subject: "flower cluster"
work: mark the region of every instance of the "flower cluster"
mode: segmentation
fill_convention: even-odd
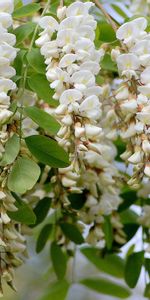
[[[59,100],[59,104],[54,113],[62,126],[58,133],[56,138],[61,146],[63,146],[70,154],[71,165],[67,168],[59,169],[59,178],[64,188],[69,192],[81,193],[85,189],[87,192],[87,198],[85,206],[80,215],[83,222],[91,224],[93,222],[92,232],[94,243],[101,239],[101,233],[102,229],[97,229],[101,227],[103,220],[102,215],[109,214],[114,210],[116,210],[121,201],[119,194],[119,188],[116,188],[115,178],[119,175],[113,163],[116,151],[112,144],[105,138],[105,134],[101,126],[102,116],[102,104],[103,88],[96,85],[96,76],[100,70],[99,64],[104,55],[104,49],[96,50],[94,45],[96,22],[93,17],[89,14],[89,10],[93,3],[89,2],[83,3],[78,1],[67,7],[58,8],[58,16],[60,23],[50,16],[43,17],[39,22],[40,26],[44,29],[41,33],[39,38],[36,42],[37,46],[41,47],[41,53],[45,58],[45,62],[47,66],[47,71],[46,75],[52,89],[55,89],[54,99]],[[67,204],[67,194],[63,198]]]
[[[17,53],[17,50],[13,47],[16,42],[16,38],[14,34],[8,33],[8,29],[12,24],[12,19],[11,14],[13,10],[13,1],[7,0],[5,1],[1,1],[0,6],[0,33],[1,37],[0,44],[0,156],[2,156],[2,152],[4,151],[3,146],[8,138],[7,127],[6,125],[12,115],[12,113],[9,109],[10,103],[10,97],[8,94],[8,92],[15,89],[16,87],[15,83],[9,78],[13,77],[15,74],[15,70],[11,65],[11,64],[15,58]]]
[[[16,38],[12,33],[8,33],[8,29],[12,24],[12,20],[11,13],[13,12],[14,0],[0,0],[0,37],[1,35],[0,44],[0,158],[2,158],[5,151],[5,144],[9,138],[13,133],[11,130],[8,130],[8,124],[13,113],[9,110],[10,104],[10,97],[8,93],[16,88],[15,83],[11,79],[15,74],[15,69],[11,65],[15,58],[18,51],[14,47],[16,42]],[[1,173],[0,178],[1,187],[0,192],[0,256],[1,282],[4,280],[11,286],[14,288],[12,280],[13,280],[13,268],[16,268],[20,264],[22,260],[17,256],[25,250],[24,239],[21,235],[19,225],[12,221],[8,215],[8,212],[12,212],[16,211],[16,207],[14,204],[15,200],[5,187],[7,178],[8,169],[6,165],[0,169]],[[2,293],[2,286],[0,286],[0,293]]]
[[[150,92],[150,69],[149,65],[150,51],[150,45],[149,41],[150,35],[146,32],[147,22],[145,18],[141,17],[133,20],[122,25],[118,30],[116,35],[121,42],[124,53],[117,49],[112,50],[112,58],[116,60],[119,73],[123,80],[119,88],[114,92],[115,102],[115,110],[118,121],[118,125],[121,138],[128,141],[127,151],[121,155],[124,160],[134,165],[134,171],[133,176],[128,183],[134,187],[138,187],[140,182],[144,175],[150,178],[150,161],[149,163],[150,155],[150,131],[149,127],[150,123],[149,119],[150,117],[150,104],[149,100]]]

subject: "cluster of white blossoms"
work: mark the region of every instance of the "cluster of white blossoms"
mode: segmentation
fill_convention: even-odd
[[[96,50],[94,43],[95,36],[96,22],[91,14],[89,14],[89,10],[94,4],[90,2],[83,3],[78,1],[67,7],[58,8],[58,12],[59,24],[55,19],[50,16],[46,16],[40,19],[39,23],[43,30],[35,44],[41,48],[41,53],[45,58],[45,63],[47,67],[46,75],[51,88],[55,90],[54,99],[59,100],[59,104],[54,113],[62,126],[58,133],[56,138],[61,146],[63,146],[70,154],[71,165],[67,168],[59,169],[59,179],[61,179],[62,186],[69,192],[81,193],[85,188],[87,192],[87,199],[83,213],[81,212],[82,219],[86,223],[100,224],[101,228],[102,219],[102,215],[109,214],[114,210],[116,210],[121,201],[119,194],[119,190],[116,186],[115,178],[119,175],[113,163],[116,151],[111,142],[106,139],[105,135],[100,123],[102,116],[102,104],[101,100],[103,92],[103,88],[96,85],[96,76],[100,70],[100,62],[104,55],[104,49]],[[95,236],[94,241],[101,239],[100,231],[94,224]],[[65,201],[69,203],[66,196],[64,196]]]
[[[147,24],[147,20],[142,17],[133,20],[122,25],[118,30],[116,36],[121,41],[122,49],[117,48],[112,51],[112,57],[117,63],[119,73],[123,80],[122,81],[120,86],[113,95],[115,99],[115,112],[118,119],[118,126],[121,138],[128,141],[127,150],[120,156],[127,162],[133,164],[134,168],[133,177],[127,182],[137,189],[144,175],[150,178],[150,99],[150,34],[146,32]]]
[[[5,151],[5,144],[9,138],[13,133],[7,126],[13,113],[9,110],[10,104],[10,97],[7,93],[17,88],[15,84],[11,79],[15,74],[15,69],[11,65],[15,58],[18,51],[14,47],[16,40],[15,34],[8,33],[8,29],[12,24],[12,14],[14,6],[14,0],[1,0],[0,3],[0,157],[1,159]],[[19,225],[12,221],[7,213],[16,211],[16,207],[14,204],[15,200],[5,187],[7,178],[8,167],[0,167],[0,181],[1,185],[0,194],[0,256],[1,282],[6,281],[9,285],[13,287],[13,268],[15,268],[23,261],[19,258],[18,254],[22,253],[25,250],[24,237],[21,236]],[[2,286],[0,286],[0,293],[2,293]]]
[[[11,65],[11,64],[14,60],[17,54],[17,50],[14,47],[14,46],[16,42],[16,38],[14,34],[8,33],[8,28],[13,25],[12,24],[12,19],[11,14],[13,11],[13,0],[8,0],[4,1],[0,1],[0,36],[1,37],[0,42],[0,156],[2,155],[3,149],[3,144],[6,142],[7,138],[7,127],[6,125],[13,113],[9,110],[10,102],[10,96],[8,96],[8,92],[14,90],[16,87],[15,83],[10,79],[12,77],[16,74],[15,70]]]

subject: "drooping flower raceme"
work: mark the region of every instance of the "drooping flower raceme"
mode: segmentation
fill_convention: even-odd
[[[15,83],[11,79],[15,74],[15,69],[11,65],[16,56],[17,51],[14,47],[16,40],[15,35],[8,33],[8,29],[12,24],[12,20],[11,13],[13,12],[14,0],[1,0],[0,3],[0,158],[2,158],[5,152],[5,144],[9,138],[14,134],[10,129],[8,131],[8,124],[13,114],[9,109],[10,105],[10,97],[8,93],[9,91],[13,91],[16,87]],[[1,285],[5,281],[11,286],[13,287],[13,269],[20,265],[22,261],[18,254],[22,253],[25,249],[24,238],[21,234],[19,225],[12,221],[8,215],[8,212],[13,212],[17,210],[14,204],[15,200],[5,187],[7,178],[7,173],[9,168],[0,162],[0,180],[1,184],[0,195],[0,259],[1,263],[0,267],[1,271]],[[2,287],[0,284],[0,293],[2,293]]]
[[[150,69],[149,65],[150,57],[150,35],[146,32],[147,22],[146,18],[138,18],[122,25],[117,32],[117,38],[121,41],[124,46],[123,53],[117,49],[112,51],[112,58],[116,60],[119,73],[123,80],[119,88],[115,93],[115,110],[121,137],[129,142],[128,144],[126,152],[122,154],[122,158],[135,166],[133,176],[128,183],[137,188],[138,184],[145,174],[148,177],[150,177],[150,140],[149,136],[150,114],[150,101],[149,103],[150,95]]]
[[[85,212],[81,213],[84,222],[89,223],[101,224],[103,219],[100,215],[109,214],[118,207],[120,201],[119,190],[114,188],[115,184],[116,169],[112,164],[115,155],[112,152],[112,146],[105,138],[100,122],[102,115],[101,100],[103,89],[96,85],[96,76],[100,70],[99,64],[104,54],[104,49],[97,50],[94,45],[96,22],[93,17],[89,14],[89,10],[93,3],[89,2],[83,3],[78,1],[65,8],[59,8],[58,15],[60,19],[60,23],[50,16],[46,16],[40,19],[39,23],[43,30],[36,42],[37,46],[41,47],[41,53],[45,58],[47,69],[46,75],[51,88],[55,90],[54,99],[59,100],[59,104],[54,113],[62,126],[56,137],[60,145],[64,147],[70,154],[70,164],[69,168],[59,169],[59,178],[61,178],[61,183],[67,192],[63,197],[65,203],[69,203],[67,196],[68,192],[80,193],[86,189],[87,191],[87,199],[85,207]],[[101,229],[96,228],[97,235],[94,241],[101,239]]]

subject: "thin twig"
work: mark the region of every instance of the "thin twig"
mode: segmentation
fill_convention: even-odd
[[[60,7],[63,7],[64,5],[64,1],[62,0],[60,0]]]
[[[116,24],[110,16],[103,7],[103,5],[97,0],[93,0],[93,1],[95,4],[102,12],[103,13],[110,24],[115,32],[118,30],[118,26]]]

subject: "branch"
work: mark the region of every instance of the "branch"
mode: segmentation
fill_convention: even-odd
[[[112,27],[115,32],[119,29],[118,28],[116,24],[112,19],[110,16],[103,7],[103,5],[97,0],[93,0],[93,1],[98,8],[99,8],[106,18]]]

